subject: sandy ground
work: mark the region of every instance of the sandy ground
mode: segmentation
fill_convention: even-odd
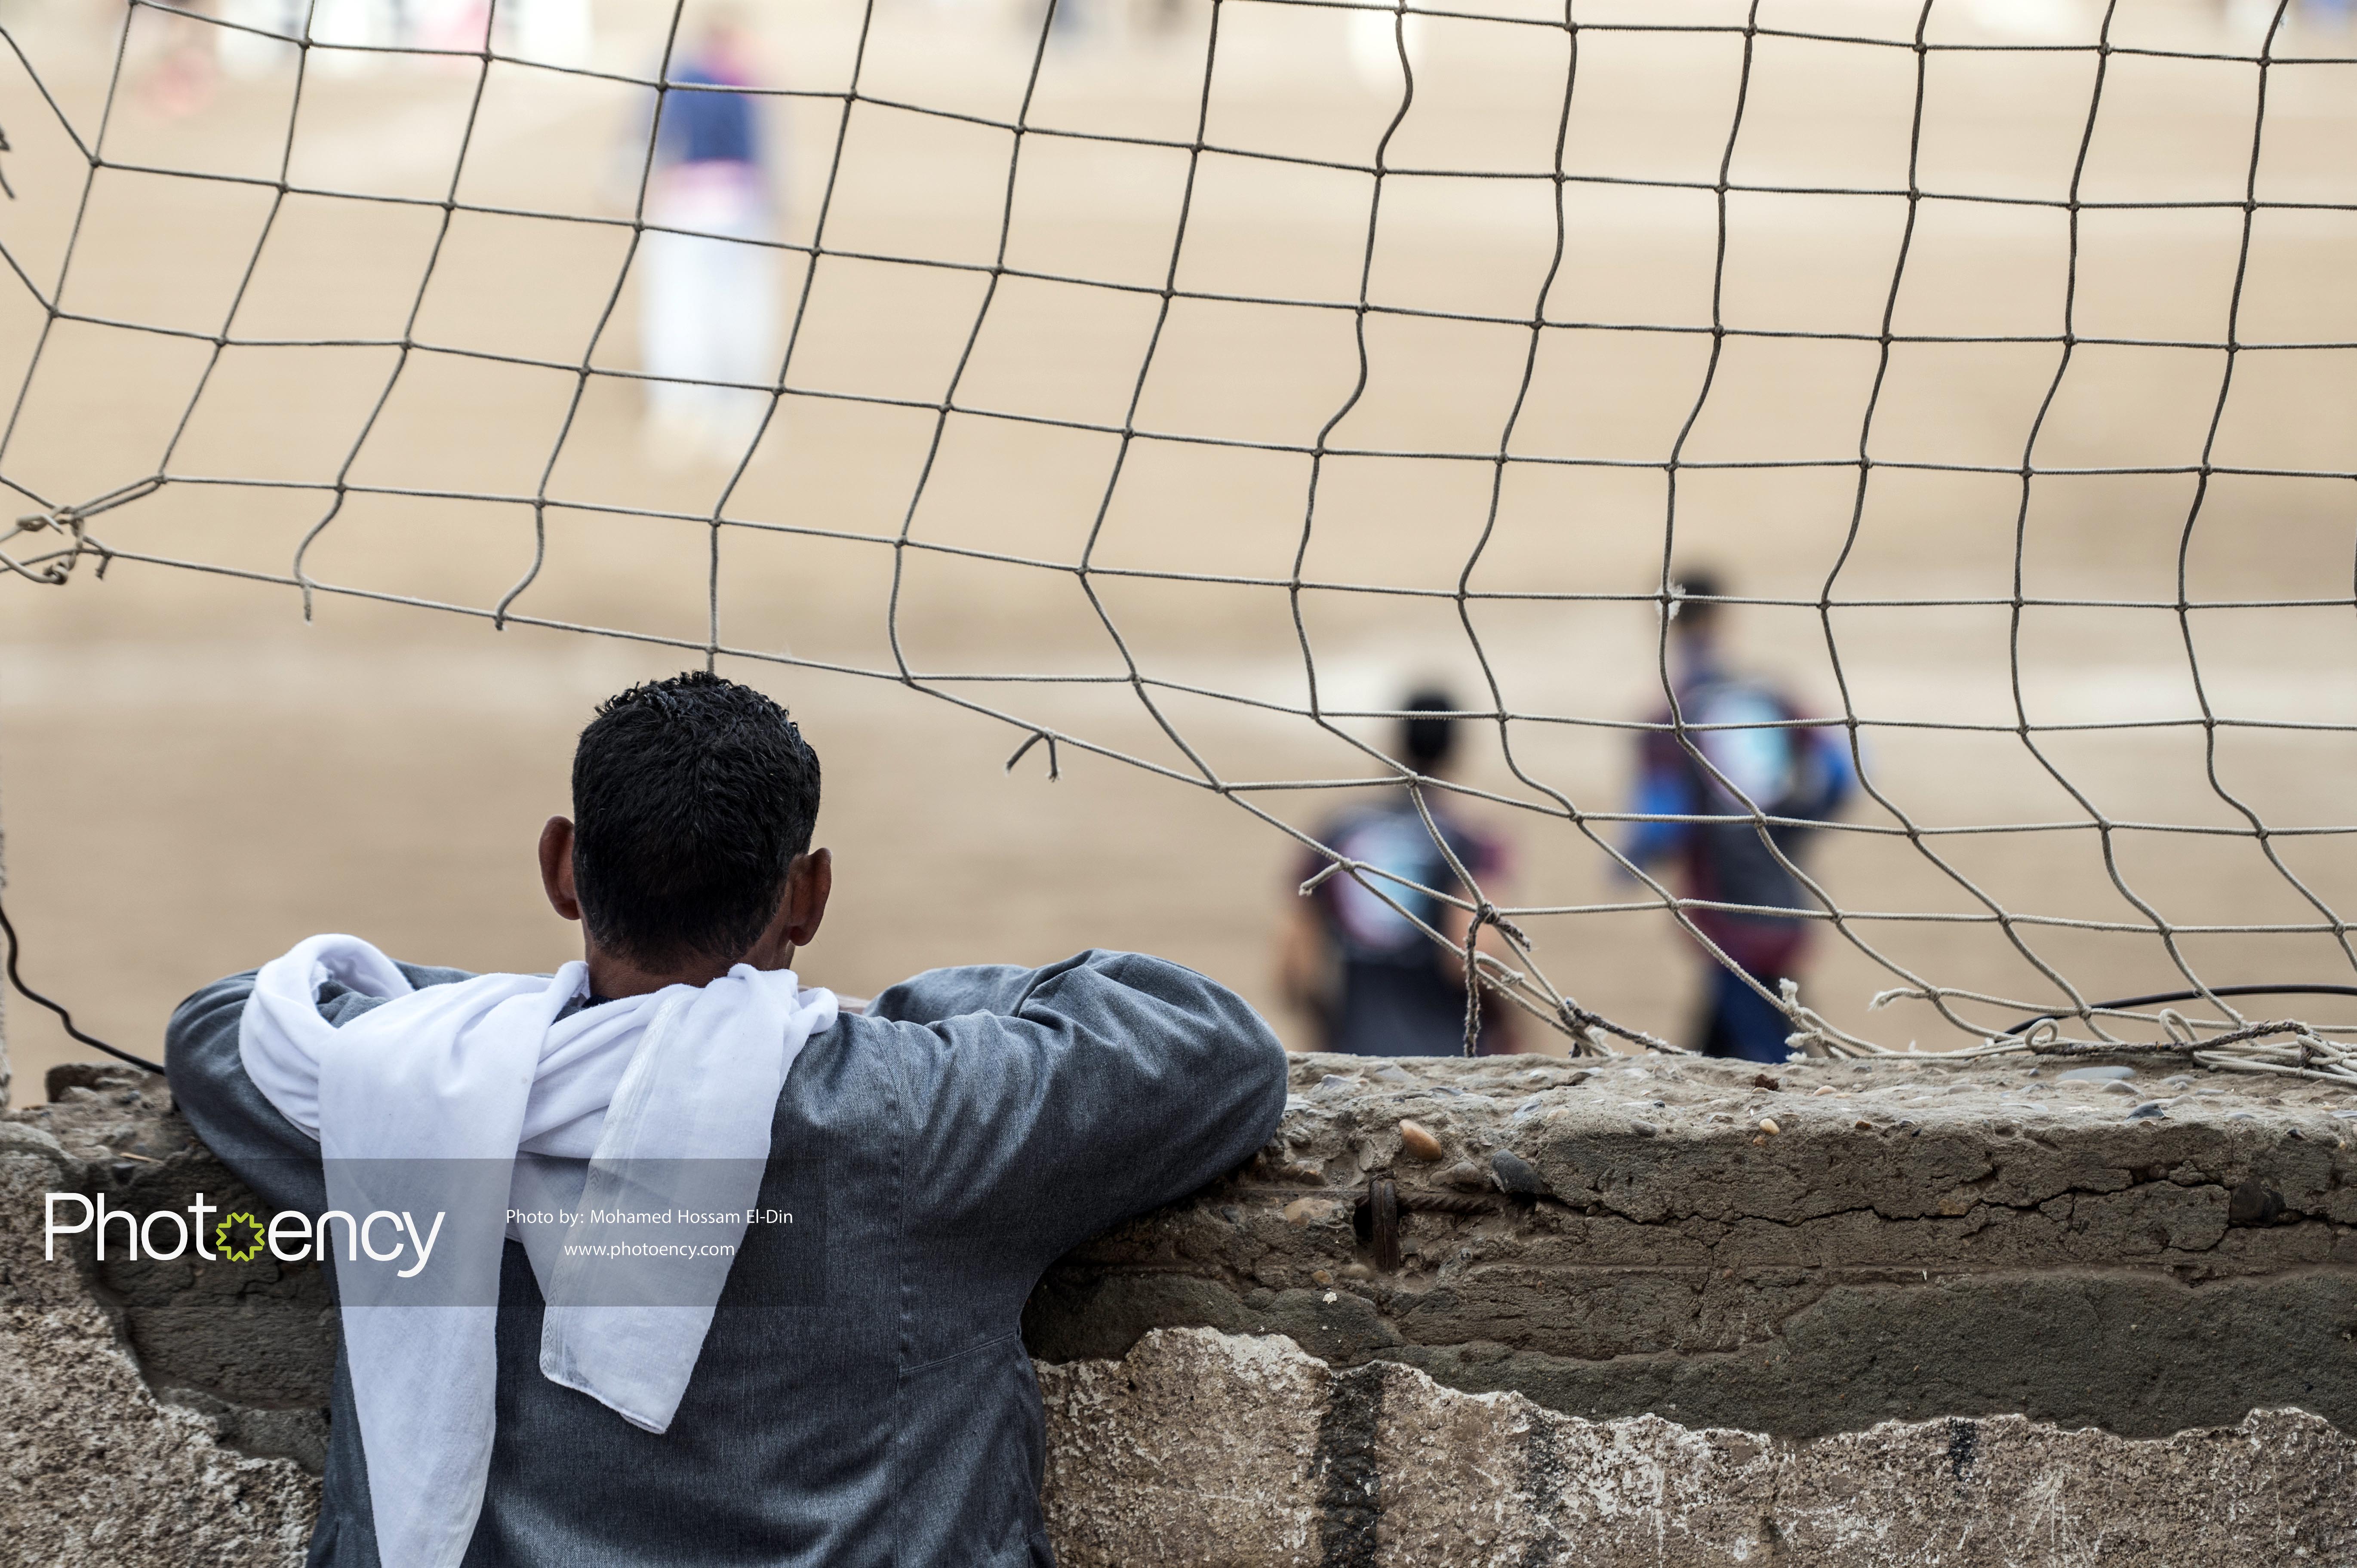
[[[741,480],[648,460],[629,381],[390,346],[420,343],[592,369],[636,366],[636,287],[613,226],[460,212],[420,290],[473,91],[470,71],[404,66],[307,74],[290,182],[408,199],[358,202],[110,167],[98,177],[59,299],[73,312],[198,335],[59,325],[1,450],[0,475],[51,503],[86,500],[156,471],[277,486],[178,483],[93,521],[121,549],[283,576],[339,472],[358,487],[306,558],[317,580],[488,609],[531,567],[536,489],[551,498],[545,559],[520,614],[701,644],[716,508],[722,661],[791,704],[824,757],[839,899],[807,972],[847,992],[937,963],[1048,960],[1092,943],[1165,951],[1273,1006],[1269,947],[1299,850],[1260,814],[1313,831],[1386,726],[1351,716],[1437,677],[1487,707],[1494,674],[1514,763],[1492,728],[1471,740],[1469,811],[1516,848],[1501,904],[1555,910],[1621,903],[1628,885],[1550,794],[1586,811],[1620,809],[1630,743],[1614,725],[1658,703],[1651,606],[1476,599],[1463,622],[1448,593],[1643,594],[1667,542],[1760,598],[1813,601],[1838,566],[1828,627],[1815,608],[1759,606],[1731,628],[1744,659],[1838,713],[1845,682],[1888,808],[1862,801],[1812,866],[1889,961],[1943,983],[2050,1004],[2058,994],[1984,915],[1961,876],[2011,912],[2144,929],[2022,928],[2023,940],[2093,997],[2159,988],[2179,973],[2136,899],[2179,926],[2310,925],[2325,918],[2245,832],[2236,800],[2277,830],[2336,828],[2357,724],[2349,478],[2179,473],[2046,476],[1855,467],[1907,205],[1902,196],[1734,194],[1720,313],[1729,339],[1695,414],[1711,341],[1713,196],[1574,178],[1559,267],[1547,178],[1386,180],[1369,295],[1380,305],[1498,319],[1368,317],[1366,387],[1329,435],[1308,541],[1303,453],[1352,395],[1351,312],[1304,305],[1178,300],[1131,414],[1189,166],[1184,151],[994,128],[864,102],[853,113],[826,248],[940,263],[821,262],[790,383],[792,396]],[[629,681],[701,661],[671,649],[120,562],[59,588],[0,578],[0,789],[27,974],[102,1034],[151,1050],[190,987],[323,928],[417,959],[512,968],[567,956],[570,932],[542,907],[529,848],[563,805],[570,735]],[[2030,448],[2054,342],[1902,345],[1893,351],[1867,448],[1882,462],[2179,468],[2201,462],[2242,250],[2238,207],[2094,209],[2083,216],[2072,329],[2083,343]],[[2237,341],[2357,344],[2357,65],[2289,64],[2271,72]],[[1241,1],[1223,6],[1205,139],[1217,147],[1370,163],[1400,101],[1396,72],[1338,10]],[[1201,158],[1177,273],[1193,293],[1346,303],[1358,295],[1372,180],[1232,152]],[[1915,55],[1904,48],[1763,37],[1729,178],[1812,190],[1904,188]],[[1716,179],[1741,79],[1739,38],[1612,30],[1586,6],[1564,167],[1574,177]],[[2068,51],[1934,54],[1917,165],[1922,189],[2056,200],[2070,189],[2094,57]],[[1402,170],[1551,170],[1569,50],[1560,28],[1420,18],[1415,92],[1386,166]],[[2086,201],[2241,201],[2259,74],[2251,65],[2115,55],[2079,192]],[[1899,333],[2049,338],[2063,330],[2069,226],[2057,208],[1929,199],[1921,205],[1892,328]],[[493,67],[470,138],[462,200],[614,217],[634,89]],[[1173,12],[1172,31],[1101,15],[1047,52],[1027,124],[1186,143],[1200,103],[1207,11]],[[195,113],[167,113],[148,82],[183,19],[142,13],[104,147],[110,160],[269,181],[287,146],[292,67],[218,82]],[[2357,430],[2351,348],[2251,349],[2209,447],[2218,467],[2346,475]],[[877,100],[1014,117],[1031,66],[1006,18],[888,5],[869,36],[861,88]],[[1695,980],[1692,958],[1658,912],[1538,914],[1525,921],[1554,982],[1635,1025],[1678,1031]],[[86,168],[20,68],[0,59],[1,241],[45,290],[55,287]],[[2179,950],[2210,982],[2352,979],[2329,934],[2189,934]],[[850,81],[856,10],[825,0],[766,13],[762,45],[778,81],[838,92]],[[107,57],[84,18],[33,9],[7,24],[73,124],[93,134]],[[1882,963],[1829,932],[1807,996],[1893,1046],[1955,1039],[1919,1004],[1867,1016]],[[840,105],[787,100],[774,116],[789,239],[818,223]],[[1943,42],[2091,38],[2093,11],[1941,1],[1927,36]],[[2253,35],[2207,7],[2126,0],[2115,43],[2249,48]],[[1915,8],[1857,0],[1761,7],[1765,26],[1905,39]],[[2317,899],[2348,897],[2350,842],[2332,832],[2273,842]],[[20,1101],[72,1052],[44,1015],[9,1011]],[[599,65],[643,70],[659,13],[622,3],[599,9]],[[20,290],[0,299],[0,386],[13,388],[43,325]],[[1135,286],[1004,278],[959,374],[1008,210],[1006,265]],[[1000,766],[1039,724],[1154,767],[1066,747]],[[2019,699],[2036,752],[2009,729],[2017,540]],[[2347,36],[2294,28],[2286,56],[2352,52]],[[1534,304],[1552,327],[1515,414]],[[957,388],[920,504],[932,403]],[[1742,7],[1689,4],[1648,20],[1739,20]],[[803,263],[780,258],[777,286],[801,290]]]

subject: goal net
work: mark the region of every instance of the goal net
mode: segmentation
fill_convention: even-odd
[[[1662,1041],[1590,1007],[1607,931],[1682,929],[1717,962],[1746,919],[1808,930],[1806,983],[1749,966],[1806,1050],[2065,1048],[2071,1039],[2211,1047],[2245,1066],[2343,1074],[2331,991],[2357,983],[2347,923],[2357,648],[2357,50],[2332,6],[2119,0],[1467,0],[1461,8],[1298,0],[813,0],[784,13],[562,0],[393,5],[371,0],[136,1],[102,48],[62,13],[28,13],[5,29],[0,472],[18,515],[0,551],[12,592],[100,593],[112,574],[196,572],[250,581],[253,616],[297,617],[356,601],[657,646],[747,679],[896,682],[1005,730],[1011,766],[1051,771],[1090,754],[1220,798],[1432,940],[1475,951],[1491,1007],[1521,1007],[1587,1052]],[[1478,816],[1519,842],[1511,892],[1445,845],[1436,888],[1329,841],[1336,799],[1405,786],[1420,812]],[[1446,691],[1460,742],[1449,772],[1421,772],[1398,738],[1415,689]],[[1744,840],[1754,883],[1698,882],[1689,851],[1698,832]],[[1803,746],[1857,787],[1838,811],[1795,802]],[[1695,629],[1752,705],[1697,696]],[[1694,787],[1669,802],[1632,784],[1651,759]]]

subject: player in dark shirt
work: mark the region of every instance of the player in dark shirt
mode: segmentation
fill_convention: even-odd
[[[1808,909],[1814,902],[1783,861],[1796,861],[1812,828],[1787,823],[1761,832],[1749,817],[1753,803],[1768,817],[1815,822],[1831,819],[1857,783],[1848,748],[1837,729],[1801,725],[1802,712],[1776,689],[1727,669],[1717,641],[1721,585],[1706,573],[1687,574],[1673,625],[1673,672],[1680,719],[1690,728],[1682,741],[1664,706],[1640,737],[1639,774],[1632,811],[1656,817],[1706,816],[1740,819],[1708,822],[1654,821],[1638,822],[1625,848],[1633,862],[1675,863],[1681,897],[1744,909],[1701,908],[1687,911],[1695,928],[1741,969],[1740,974],[1717,962],[1710,963],[1698,1047],[1707,1055],[1781,1063],[1792,1023],[1743,978],[1748,974],[1772,994],[1799,972],[1810,922],[1765,910]]]
[[[1297,900],[1282,950],[1280,983],[1288,1000],[1313,1017],[1322,1049],[1368,1056],[1405,1057],[1461,1055],[1467,1010],[1460,945],[1469,914],[1434,896],[1466,893],[1408,792],[1402,788],[1326,825],[1318,839],[1338,854],[1386,875],[1330,875],[1306,900]],[[1426,778],[1442,777],[1454,746],[1453,699],[1429,689],[1409,698],[1405,711],[1423,715],[1402,721],[1399,759]],[[1426,789],[1424,802],[1457,860],[1493,900],[1506,861],[1501,843],[1463,822],[1448,805],[1445,791]],[[1510,1015],[1504,1007],[1484,1007],[1480,1037],[1481,1054],[1510,1052]],[[1459,950],[1444,950],[1385,897],[1459,944]],[[1329,865],[1325,856],[1311,854],[1297,869],[1304,882]]]

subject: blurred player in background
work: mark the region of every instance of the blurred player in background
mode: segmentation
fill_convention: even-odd
[[[231,77],[249,81],[294,67],[297,55],[294,40],[307,38],[318,48],[311,51],[305,70],[344,78],[404,67],[464,76],[482,70],[479,57],[488,45],[502,58],[569,69],[589,65],[595,39],[590,0],[497,0],[495,27],[492,0],[210,0],[210,9],[231,26],[210,28],[222,70]],[[170,0],[193,10],[206,0]],[[393,52],[405,49],[427,51],[416,57]]]
[[[1318,838],[1340,855],[1387,875],[1329,875],[1308,899],[1295,898],[1281,943],[1279,984],[1286,1000],[1313,1019],[1320,1049],[1369,1056],[1404,1057],[1462,1055],[1467,1002],[1461,950],[1469,915],[1419,888],[1459,897],[1467,894],[1406,789],[1389,792],[1381,804],[1354,811],[1328,824]],[[1445,778],[1455,741],[1454,700],[1448,693],[1426,689],[1407,698],[1402,721],[1398,758],[1426,778]],[[1451,812],[1444,791],[1426,790],[1424,802],[1456,858],[1494,903],[1507,858],[1499,841],[1470,827]],[[1481,1055],[1513,1051],[1509,1007],[1483,1007],[1479,1042]],[[1304,882],[1329,865],[1324,856],[1309,855],[1297,867]],[[1456,948],[1442,949],[1408,915],[1447,936]],[[1484,929],[1481,947],[1491,951],[1491,931]]]
[[[141,59],[143,67],[139,80],[140,97],[151,112],[170,118],[199,113],[212,102],[217,79],[215,35],[222,31],[194,19],[209,9],[198,0],[167,0],[149,14],[155,20],[149,27],[134,29],[125,39],[125,49]]]
[[[645,200],[645,220],[673,232],[647,231],[640,251],[641,363],[655,380],[646,383],[650,456],[667,465],[704,456],[731,467],[742,460],[759,432],[770,397],[761,392],[697,382],[769,383],[774,380],[775,272],[770,251],[758,242],[770,237],[774,210],[763,115],[756,97],[725,89],[750,86],[756,78],[743,27],[725,13],[710,19],[695,40],[673,57],[653,125],[654,146]]]
[[[1713,574],[1684,573],[1672,606],[1671,673],[1679,717],[1687,726],[1762,726],[1695,728],[1682,740],[1665,706],[1641,737],[1634,813],[1661,817],[1725,816],[1744,820],[1710,822],[1639,822],[1624,849],[1639,864],[1675,861],[1681,897],[1762,909],[1806,909],[1813,901],[1778,855],[1793,861],[1812,829],[1796,824],[1770,828],[1774,852],[1749,819],[1753,804],[1767,816],[1812,822],[1831,819],[1857,783],[1846,743],[1836,729],[1796,726],[1802,712],[1774,687],[1728,670],[1717,641],[1724,586]],[[1709,965],[1697,1047],[1706,1055],[1775,1063],[1786,1060],[1790,1020],[1736,973],[1714,961]],[[1810,922],[1792,917],[1695,908],[1687,912],[1695,928],[1771,994],[1799,972]]]

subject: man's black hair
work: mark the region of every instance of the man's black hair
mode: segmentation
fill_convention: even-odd
[[[1405,718],[1402,722],[1402,746],[1405,760],[1420,774],[1429,774],[1450,755],[1454,744],[1455,720],[1443,716]],[[1451,693],[1429,686],[1413,693],[1403,705],[1405,712],[1415,714],[1446,714],[1454,712],[1457,705]]]
[[[791,863],[809,848],[820,801],[820,762],[782,707],[751,688],[698,671],[631,688],[604,702],[578,741],[572,777],[576,832],[573,859],[576,886],[587,931],[599,944],[651,967],[693,959],[735,960],[757,941],[780,907]]]

